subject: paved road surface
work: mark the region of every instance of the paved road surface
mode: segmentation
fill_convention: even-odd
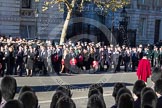
[[[107,108],[109,108],[114,104],[114,100],[112,96],[111,96],[113,88],[113,85],[117,82],[121,82],[125,83],[127,87],[131,90],[134,83],[137,79],[137,78],[134,72],[130,72],[124,73],[126,72],[121,72],[119,73],[112,73],[94,74],[82,74],[68,75],[56,76],[40,77],[15,77],[17,81],[19,89],[23,86],[25,85],[29,85],[30,86],[35,90],[39,100],[39,104],[41,105],[41,108],[49,108],[52,97],[54,93],[54,91],[57,87],[59,85],[71,85],[73,96],[73,98],[76,104],[77,108],[86,108],[87,102],[88,87],[93,83],[102,83],[104,88],[104,97]],[[148,81],[148,86],[150,86],[152,85],[150,79]],[[18,96],[18,94],[17,94],[15,98],[19,97]]]

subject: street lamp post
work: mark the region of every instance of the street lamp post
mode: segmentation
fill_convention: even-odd
[[[113,38],[114,26],[114,12],[113,12],[111,25],[111,40],[110,38],[111,43],[113,43],[113,39],[112,36]]]
[[[121,10],[121,15],[122,21],[120,21],[119,29],[120,31],[120,36],[122,40],[122,42],[120,42],[120,45],[124,45],[128,46],[129,45],[128,41],[127,30],[128,21],[127,20],[127,13],[125,9],[125,8],[124,6],[122,12]]]
[[[38,4],[39,0],[35,0],[35,38],[38,38],[38,13],[39,15],[38,10]]]
[[[36,8],[35,19],[35,37],[38,38],[38,24],[36,23],[38,23],[37,19],[38,21],[38,15],[37,10]]]

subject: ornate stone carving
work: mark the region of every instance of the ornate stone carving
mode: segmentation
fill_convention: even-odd
[[[33,9],[24,9],[22,8],[20,12],[21,17],[35,17],[35,10]]]

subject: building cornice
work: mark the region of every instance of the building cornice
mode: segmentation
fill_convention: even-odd
[[[145,10],[135,9],[127,9],[128,14],[142,14],[156,16],[162,16],[162,11],[149,10]]]

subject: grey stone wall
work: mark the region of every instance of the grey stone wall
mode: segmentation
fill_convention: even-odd
[[[18,35],[19,37],[20,21],[20,0],[1,0],[0,3],[0,33],[2,34],[11,35],[15,35],[13,36]]]
[[[59,5],[55,4],[46,11],[43,12],[42,10],[43,2],[45,0],[41,0],[40,4],[39,2],[38,4],[38,8],[39,12],[37,25],[38,27],[38,38],[45,39],[45,38],[48,39],[54,39],[59,38],[60,34],[61,36],[61,32],[64,22],[64,12],[60,12],[58,8],[58,6]]]

